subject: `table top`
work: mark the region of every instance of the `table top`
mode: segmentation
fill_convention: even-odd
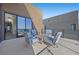
[[[0,44],[0,55],[33,55],[34,53],[32,46],[26,44],[25,39],[23,36],[22,38],[18,38],[7,40],[2,41]]]

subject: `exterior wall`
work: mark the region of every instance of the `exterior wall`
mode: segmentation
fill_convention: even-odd
[[[0,20],[1,18],[1,3],[0,5]],[[0,22],[0,34],[1,32],[1,20]],[[0,42],[1,40],[1,33],[0,35]]]
[[[78,12],[78,31],[79,29],[79,10]]]
[[[42,16],[41,12],[30,4],[25,4],[26,7],[30,16],[32,19],[33,23],[35,26],[38,32],[38,34],[42,35],[40,34],[43,34],[41,32],[43,29],[44,24],[43,26]]]
[[[0,42],[4,40],[4,12],[2,11],[0,11]]]
[[[2,40],[2,14],[1,7],[1,3],[0,5],[0,43]]]
[[[47,29],[55,29],[55,30],[64,32],[63,36],[64,34],[64,37],[72,39],[78,39],[78,32],[77,34],[78,26],[78,11],[74,11],[72,12],[61,15],[49,18],[44,20],[44,24],[45,24]],[[70,25],[75,24],[76,24],[76,28],[77,30],[76,31],[72,31],[72,26]]]

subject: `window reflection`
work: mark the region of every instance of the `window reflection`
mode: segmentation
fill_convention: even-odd
[[[18,36],[24,36],[25,28],[25,18],[23,17],[18,16],[18,23],[17,21],[18,25]]]
[[[31,33],[32,27],[32,23],[31,19],[26,18],[26,31],[29,33]]]
[[[37,33],[36,28],[35,30],[34,24],[33,24],[31,19],[29,18],[22,17],[18,16],[17,19],[18,19],[17,24],[18,31],[17,29],[18,37],[20,37],[25,36],[25,32],[26,33],[31,37],[35,36]]]

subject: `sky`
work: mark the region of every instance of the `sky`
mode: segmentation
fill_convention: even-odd
[[[71,4],[67,3],[33,3],[32,5],[36,7],[42,12],[43,18],[44,19],[52,17],[66,13],[77,10],[79,10],[79,3],[69,3]]]

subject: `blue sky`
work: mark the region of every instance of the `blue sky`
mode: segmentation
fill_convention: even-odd
[[[37,7],[42,13],[43,15],[43,19],[44,19],[55,16],[63,14],[69,12],[76,10],[79,10],[79,4],[77,3],[69,3],[71,4],[67,3],[33,3],[33,6]]]

